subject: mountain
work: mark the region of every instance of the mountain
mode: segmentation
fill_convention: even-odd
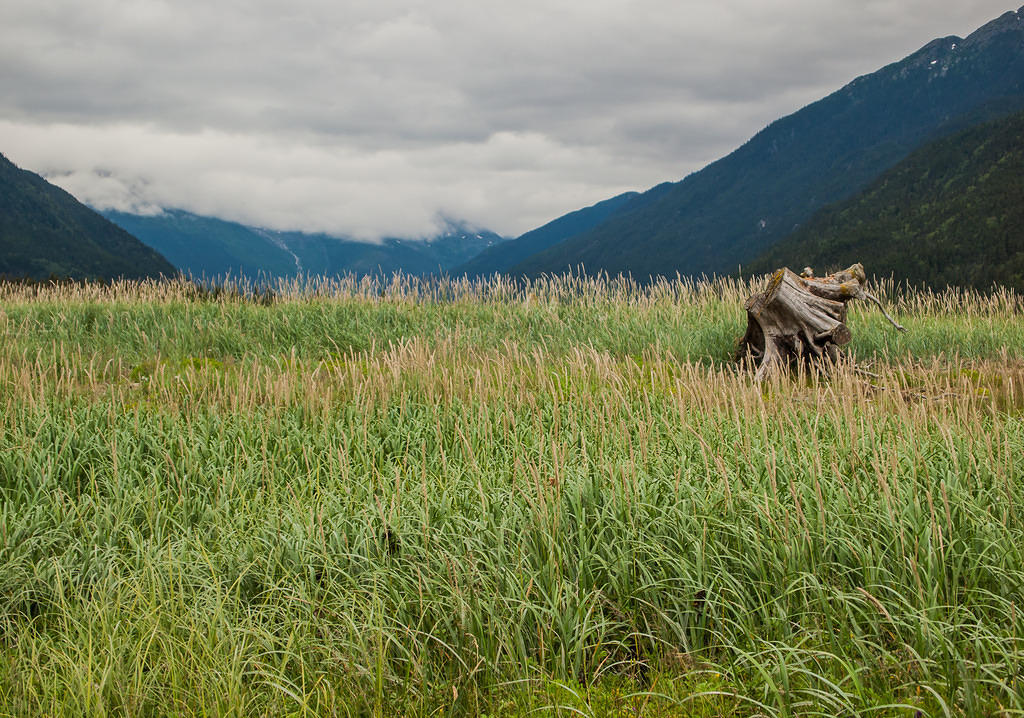
[[[0,276],[43,279],[53,275],[78,279],[101,279],[158,277],[176,275],[176,269],[156,252],[78,201],[74,197],[35,174],[17,167],[0,154]]]
[[[1003,120],[983,124],[920,148],[883,175],[857,196],[820,211],[806,224],[745,268],[745,273],[769,272],[780,266],[801,267],[809,265],[820,271],[862,261],[872,273],[936,287],[951,285],[988,289],[994,282],[1024,292],[1024,112]]]
[[[468,260],[480,252],[506,240],[498,234],[448,220],[441,234],[427,239],[385,239],[378,243],[362,242],[320,234],[267,230],[178,210],[167,210],[152,217],[105,210],[104,216],[137,236],[144,242],[160,252],[185,273],[197,277],[219,278],[227,276],[256,280],[292,277],[300,274],[334,276],[352,273],[358,275],[387,275],[398,272],[423,276],[446,271]]]
[[[199,277],[235,276],[256,277],[262,272],[276,276],[295,272],[295,260],[287,251],[251,229],[231,222],[196,215],[181,211],[168,211],[155,216],[130,214],[107,210],[99,210],[104,217],[136,236],[146,244],[159,252],[184,273]]]
[[[964,39],[952,37],[935,40],[905,59],[857,79],[835,93],[769,125],[736,151],[677,183],[653,190],[658,196],[650,201],[630,203],[598,225],[528,258],[511,268],[512,273],[532,275],[544,272],[562,272],[583,264],[588,272],[630,273],[637,277],[664,274],[729,274],[786,236],[820,208],[854,194],[923,143],[987,119],[993,119],[1024,108],[1024,14],[1010,11]]]
[[[453,273],[473,276],[484,276],[508,271],[514,266],[528,257],[596,226],[640,195],[636,192],[628,192],[588,207],[569,213],[512,240],[488,248],[466,263],[456,268]]]

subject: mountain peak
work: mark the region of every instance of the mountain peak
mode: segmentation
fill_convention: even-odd
[[[1024,35],[1024,6],[1020,10],[1007,12],[986,24],[971,34],[963,41],[965,46],[983,45],[997,37],[1009,33],[1018,33]]]
[[[918,50],[907,57],[880,70],[881,73],[888,69],[897,70],[905,77],[910,70],[922,67],[930,67],[937,63],[945,60],[956,54],[966,46],[966,40],[955,35],[937,38],[928,43]]]

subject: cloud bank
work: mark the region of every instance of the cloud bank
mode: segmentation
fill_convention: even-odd
[[[518,234],[561,214],[624,191],[680,178],[735,148],[771,121],[913,51],[936,36],[967,33],[1010,8],[999,2],[784,0],[725,0],[713,3],[660,0],[523,0],[514,4],[477,0],[378,0],[374,4],[344,0],[257,0],[210,3],[193,0],[6,0],[0,12],[0,151],[93,205],[143,212],[171,206],[267,227],[328,232],[366,238],[431,234],[441,215],[458,217],[506,234]]]

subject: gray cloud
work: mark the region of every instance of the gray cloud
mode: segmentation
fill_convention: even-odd
[[[736,147],[766,124],[942,35],[966,34],[1009,8],[996,1],[721,0],[712,3],[657,0],[522,0],[516,3],[461,0],[378,0],[372,4],[347,0],[254,0],[210,3],[190,0],[6,0],[0,10],[0,153],[48,176],[88,203],[144,211],[168,205],[272,227],[330,231],[371,238],[386,234],[427,234],[443,212],[512,234],[621,191],[679,178]]]

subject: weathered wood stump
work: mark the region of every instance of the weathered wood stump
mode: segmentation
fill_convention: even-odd
[[[798,361],[813,363],[836,360],[840,354],[840,347],[850,342],[852,335],[846,323],[848,301],[855,299],[865,299],[875,302],[898,331],[906,331],[888,315],[878,300],[865,290],[866,276],[863,266],[859,263],[823,278],[814,278],[812,269],[806,268],[801,276],[786,268],[778,269],[772,276],[766,289],[751,296],[745,304],[748,317],[748,328],[738,344],[735,357],[737,361],[752,360],[757,366],[755,378],[759,382],[779,368]]]

